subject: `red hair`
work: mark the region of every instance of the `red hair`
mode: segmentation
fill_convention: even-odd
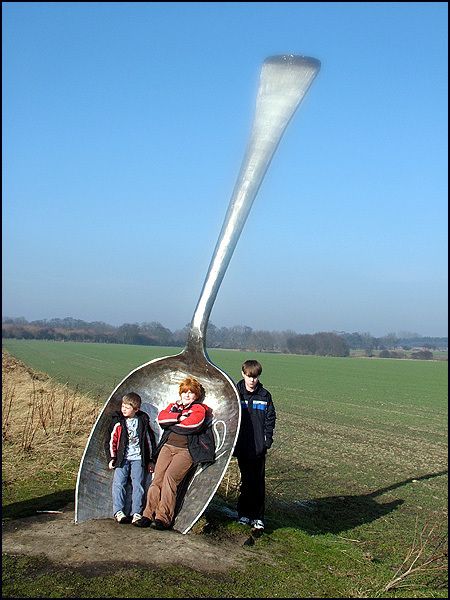
[[[197,399],[201,398],[203,390],[202,385],[198,381],[198,380],[193,377],[187,377],[181,381],[179,385],[179,391],[180,397],[182,392],[190,391],[194,393]]]

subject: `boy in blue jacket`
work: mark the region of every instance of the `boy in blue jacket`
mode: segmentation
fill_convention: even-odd
[[[272,444],[276,418],[276,414],[271,395],[262,385],[259,380],[262,370],[261,364],[255,360],[246,360],[242,366],[242,373],[243,379],[238,382],[237,387],[240,395],[242,414],[240,428],[234,454],[237,458],[241,476],[241,484],[237,507],[239,524],[249,525],[258,530],[264,530],[265,486],[265,471],[266,453]]]

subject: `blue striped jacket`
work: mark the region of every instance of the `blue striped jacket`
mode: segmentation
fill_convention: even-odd
[[[237,385],[240,397],[242,413],[240,429],[234,452],[234,456],[242,458],[255,458],[264,454],[272,446],[276,417],[276,413],[271,394],[259,382],[253,393],[249,392],[245,387],[244,380],[240,380]]]

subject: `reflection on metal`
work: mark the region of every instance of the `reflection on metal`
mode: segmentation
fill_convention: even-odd
[[[157,423],[157,415],[161,409],[178,397],[178,383],[188,375],[196,377],[206,390],[204,401],[213,411],[213,428],[216,444],[216,462],[210,466],[197,468],[189,482],[174,522],[174,529],[186,534],[201,515],[219,486],[231,458],[240,425],[240,405],[238,392],[230,377],[210,361],[205,348],[206,327],[219,288],[249,212],[271,160],[285,129],[318,72],[321,64],[316,59],[289,55],[268,58],[263,64],[258,91],[254,121],[249,143],[191,324],[186,347],[179,355],[152,360],[132,371],[115,389],[105,404],[91,432],[80,465],[76,489],[75,522],[81,522],[90,519],[110,517],[112,512],[111,488],[112,472],[107,470],[103,442],[112,412],[120,409],[122,395],[132,391],[137,392],[143,400],[142,409],[148,413],[155,432],[160,435],[161,431]]]
[[[103,444],[111,413],[115,410],[119,410],[122,396],[131,391],[137,392],[143,400],[142,409],[149,413],[154,432],[161,432],[156,420],[158,412],[170,402],[178,397],[178,383],[189,374],[196,377],[205,389],[204,401],[213,411],[214,419],[212,424],[216,443],[216,462],[204,469],[198,468],[191,482],[182,507],[175,520],[174,528],[183,533],[187,532],[201,514],[219,485],[228,464],[239,426],[240,407],[234,385],[228,376],[215,366],[208,362],[204,354],[185,351],[179,355],[157,359],[138,368],[129,374],[116,388],[106,404],[93,429],[87,444],[78,476],[76,500],[76,521],[81,522],[88,519],[112,517],[112,501],[111,494],[112,472],[107,470]]]

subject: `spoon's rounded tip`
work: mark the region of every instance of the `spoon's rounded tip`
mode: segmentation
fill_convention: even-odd
[[[264,64],[284,64],[298,66],[308,66],[317,70],[320,70],[321,63],[318,59],[311,57],[299,55],[287,54],[282,55],[277,55],[271,56],[265,59]]]

